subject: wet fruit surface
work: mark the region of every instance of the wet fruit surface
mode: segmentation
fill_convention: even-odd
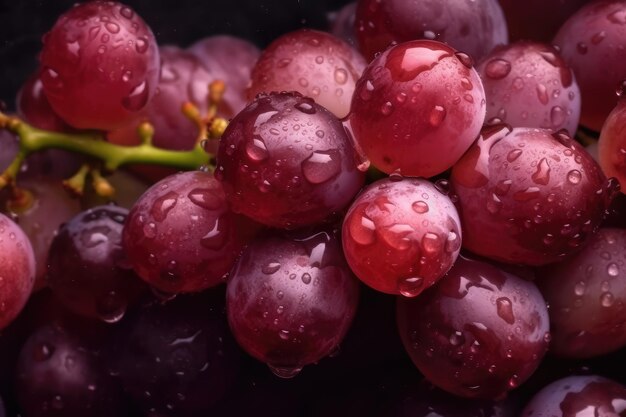
[[[435,286],[414,299],[398,298],[397,314],[399,330],[406,350],[418,369],[436,386],[460,396],[474,398],[495,398],[518,386],[534,372],[547,349],[549,340],[549,322],[546,304],[535,285],[485,263],[471,260],[461,257],[450,272]]]
[[[403,43],[387,50],[369,64],[356,86],[352,102],[350,122],[356,140],[376,168],[388,174],[398,170],[402,175],[430,177],[448,169],[460,158],[477,136],[485,116],[485,95],[481,81],[469,57],[440,42],[424,40]]]
[[[416,296],[439,280],[452,266],[458,255],[462,239],[458,214],[450,198],[433,184],[424,179],[404,178],[382,179],[370,185],[355,199],[344,220],[342,238],[347,260],[355,274],[366,284],[380,291],[412,297]]]

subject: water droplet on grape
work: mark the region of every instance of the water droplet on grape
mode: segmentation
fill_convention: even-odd
[[[419,277],[411,277],[399,280],[398,286],[398,290],[400,294],[406,297],[414,297],[418,295],[422,291],[424,282],[423,278]]]
[[[309,103],[305,101],[297,104],[294,107],[298,110],[306,114],[310,114],[311,115],[316,113],[316,111],[314,107]]]
[[[120,10],[120,14],[125,18],[128,19],[132,19],[134,15],[134,13],[132,9],[127,6],[122,6]]]
[[[423,248],[426,253],[432,255],[441,252],[442,247],[442,243],[440,237],[436,234],[431,232],[427,232],[423,237],[421,242]]]
[[[281,264],[277,262],[271,262],[262,267],[262,273],[268,275],[274,274],[276,272],[281,269]]]
[[[462,52],[456,52],[455,55],[460,62],[466,67],[470,69],[473,67],[473,61],[471,57],[467,54]]]
[[[439,105],[435,105],[431,111],[430,114],[429,118],[429,122],[433,127],[437,127],[441,125],[445,118],[447,113],[445,108],[444,107]]]
[[[417,201],[412,204],[412,210],[419,214],[423,214],[429,211],[429,207],[427,203],[423,201]]]
[[[132,112],[138,111],[145,107],[147,103],[149,94],[149,90],[147,81],[143,81],[143,82],[133,88],[129,94],[122,101],[123,107]]]
[[[341,170],[341,159],[338,150],[329,150],[327,151],[315,151],[308,158],[303,161],[301,166],[304,178],[311,184],[320,184],[330,180],[339,174]]]
[[[546,86],[543,84],[538,84],[536,88],[537,96],[539,100],[542,104],[548,104],[549,100],[549,98]]]
[[[393,104],[390,102],[385,102],[381,107],[381,113],[386,116],[390,115],[393,111]]]
[[[614,263],[610,263],[607,267],[607,272],[609,276],[615,277],[619,275],[619,269],[618,265]]]
[[[613,294],[609,292],[604,292],[600,297],[600,301],[602,306],[608,308],[612,306],[614,302],[614,298]]]
[[[509,324],[514,324],[515,318],[513,312],[512,304],[509,298],[505,297],[501,297],[496,300],[496,308],[498,316],[503,320]]]
[[[303,283],[309,285],[312,279],[312,278],[310,274],[308,273],[303,273],[301,277],[301,279]]]
[[[582,176],[581,172],[577,170],[570,170],[567,175],[567,179],[570,183],[575,185],[580,183]]]
[[[449,341],[452,346],[459,346],[465,343],[465,339],[462,333],[458,331],[452,333],[449,338]]]
[[[507,156],[507,161],[509,162],[513,162],[518,159],[521,155],[523,151],[520,149],[515,149],[511,151],[510,151]]]
[[[266,146],[264,142],[261,138],[254,138],[246,143],[246,154],[249,159],[254,162],[260,162],[265,160],[269,157],[269,153]]]
[[[109,22],[105,24],[105,27],[110,33],[115,34],[119,33],[120,29],[119,25],[115,23],[111,22]]]
[[[222,200],[218,196],[214,195],[210,189],[206,188],[195,188],[188,193],[188,197],[191,202],[200,207],[209,210],[215,210],[221,208],[223,204]]]
[[[550,178],[550,166],[546,158],[542,158],[537,166],[537,170],[533,173],[531,178],[536,184],[545,185],[549,184]]]
[[[496,58],[489,61],[486,66],[485,71],[486,75],[490,78],[495,79],[501,79],[505,77],[510,73],[511,69],[511,64],[507,60]]]
[[[294,367],[274,366],[268,363],[268,366],[272,372],[272,373],[281,378],[288,379],[294,377],[302,371],[302,367]]]
[[[141,37],[137,39],[135,44],[135,48],[138,53],[145,53],[148,49],[149,44],[148,40],[144,37]]]

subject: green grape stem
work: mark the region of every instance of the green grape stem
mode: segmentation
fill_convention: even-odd
[[[197,169],[204,165],[208,165],[212,155],[206,152],[199,141],[192,150],[184,151],[167,150],[153,146],[149,137],[143,139],[141,144],[134,146],[122,146],[105,141],[102,132],[60,133],[38,129],[18,118],[0,113],[0,128],[5,128],[19,136],[19,151],[15,158],[9,166],[0,176],[0,188],[14,181],[25,158],[33,153],[48,149],[61,149],[89,156],[102,161],[102,166],[105,171],[112,172],[124,165],[137,164],[148,164],[164,166],[186,170]],[[143,126],[143,131],[153,132]]]

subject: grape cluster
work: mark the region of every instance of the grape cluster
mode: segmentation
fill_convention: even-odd
[[[42,38],[37,71],[25,76],[14,105],[0,111],[0,391],[0,415],[41,416],[310,416],[500,416],[626,416],[626,233],[624,196],[618,192],[626,179],[626,0],[521,2],[502,0],[363,0],[334,2],[323,28],[309,21],[267,43],[221,34],[200,39],[187,47],[167,44],[141,9],[114,1],[90,0],[67,9]],[[541,28],[529,27],[540,14]]]

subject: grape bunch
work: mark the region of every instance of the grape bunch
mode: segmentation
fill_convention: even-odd
[[[551,417],[626,416],[626,198],[620,190],[626,185],[626,0],[518,2],[503,0],[375,0],[298,2],[262,12],[245,0],[207,5],[207,11],[180,5],[178,12],[153,2],[89,0],[62,10],[36,43],[36,62],[11,86],[0,113],[0,416],[67,417],[333,416]],[[306,16],[294,24],[285,13],[292,7]],[[216,23],[226,9],[234,20]],[[213,23],[196,27],[209,11]]]

